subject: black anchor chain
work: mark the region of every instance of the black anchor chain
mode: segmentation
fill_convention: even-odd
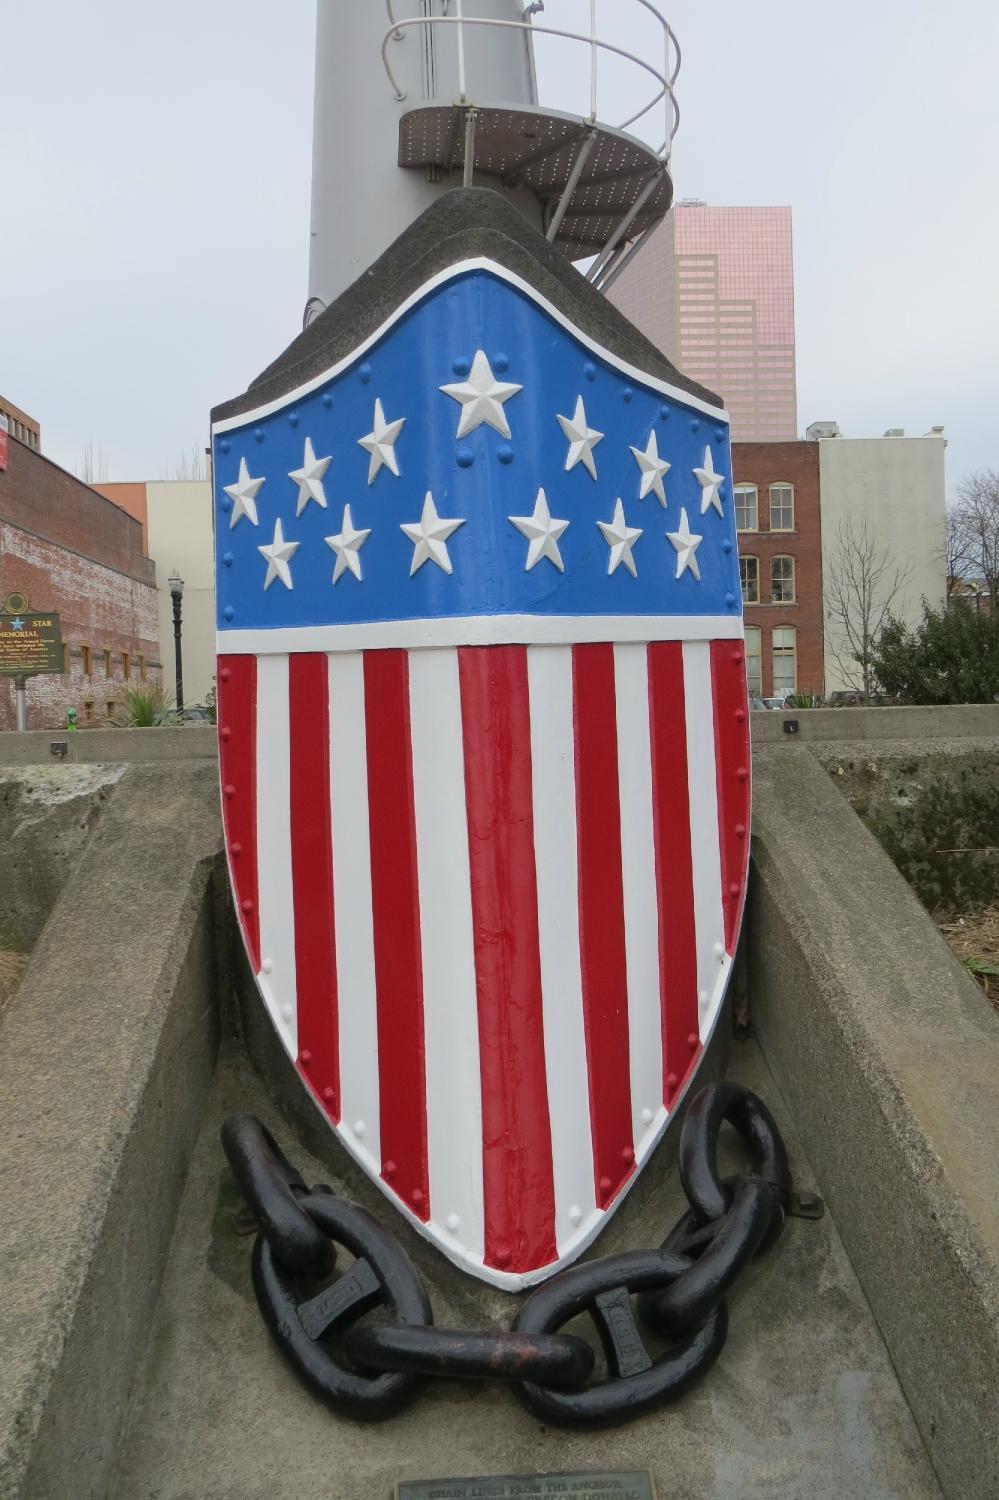
[[[623,1253],[588,1261],[563,1271],[526,1296],[510,1331],[438,1329],[422,1279],[399,1240],[364,1209],[339,1198],[326,1186],[308,1187],[262,1124],[251,1116],[233,1115],[222,1125],[222,1145],[258,1230],[252,1257],[253,1284],[262,1315],[274,1339],[297,1372],[333,1409],[362,1420],[381,1420],[408,1406],[431,1377],[506,1381],[525,1408],[546,1422],[585,1428],[618,1423],[678,1397],[710,1368],[724,1345],[728,1324],[726,1294],[750,1259],[772,1248],[788,1214],[820,1218],[824,1205],[815,1195],[795,1195],[783,1140],[768,1109],[754,1093],[736,1083],[722,1081],[702,1088],[688,1108],[681,1135],[678,1173],[690,1206],[657,1249]],[[753,1171],[722,1179],[717,1168],[718,1137],[725,1120],[734,1127],[749,1150]],[[584,1338],[561,1331],[584,1312],[596,1326],[606,1362],[606,1378],[593,1383],[595,1350]],[[345,1248],[355,1259],[337,1276],[337,1245]],[[364,1315],[378,1308],[384,1321],[363,1323]],[[659,1352],[649,1353],[643,1331],[655,1341]]]

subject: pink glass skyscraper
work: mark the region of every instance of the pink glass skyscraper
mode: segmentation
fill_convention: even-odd
[[[733,441],[787,441],[797,437],[797,416],[791,214],[790,207],[715,207],[688,199],[677,204],[609,290],[608,298],[685,373],[721,395],[730,413]]]

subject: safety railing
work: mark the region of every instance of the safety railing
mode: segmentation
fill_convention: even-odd
[[[538,24],[531,13],[544,7],[529,6],[522,22],[467,14],[469,0],[454,0],[454,14],[398,19],[392,0],[385,0],[390,25],[382,42],[381,53],[384,68],[398,102],[407,98],[393,69],[389,55],[391,43],[403,40],[409,28],[451,27],[456,32],[458,104],[469,103],[465,44],[467,27],[478,27],[521,31],[536,35],[546,35],[585,45],[589,49],[590,122],[596,124],[598,117],[599,56],[603,53],[616,55],[635,65],[651,77],[656,91],[642,107],[612,128],[624,131],[633,126],[661,104],[664,116],[664,140],[657,153],[664,167],[669,165],[672,142],[679,125],[680,115],[674,89],[681,63],[681,52],[675,33],[652,0],[615,0],[615,7],[626,3],[637,4],[650,13],[661,26],[663,41],[663,63],[661,68],[597,34],[597,0],[589,0],[589,30],[585,32]]]

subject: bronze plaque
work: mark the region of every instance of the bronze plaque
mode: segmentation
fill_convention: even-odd
[[[567,1496],[574,1500],[655,1500],[654,1483],[650,1471],[594,1471],[586,1472],[558,1473],[415,1481],[403,1481],[397,1487],[395,1500],[567,1500]]]
[[[58,613],[25,612],[17,614],[0,613],[0,675],[9,676],[49,673],[62,673],[64,669],[62,638]]]

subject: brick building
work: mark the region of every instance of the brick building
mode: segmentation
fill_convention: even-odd
[[[732,444],[734,491],[744,606],[747,668],[751,693],[766,697],[796,692],[824,693],[824,645],[820,506],[819,443],[811,441],[786,442],[736,442]]]
[[[0,471],[0,600],[19,593],[28,596],[32,609],[59,612],[65,648],[65,672],[28,678],[27,692],[28,728],[37,729],[65,726],[67,707],[76,707],[80,724],[99,723],[120,700],[125,681],[160,678],[158,607],[154,565],[144,553],[141,523],[37,451],[35,447],[15,434],[9,444],[7,468]],[[0,677],[0,731],[15,728],[14,681]]]

